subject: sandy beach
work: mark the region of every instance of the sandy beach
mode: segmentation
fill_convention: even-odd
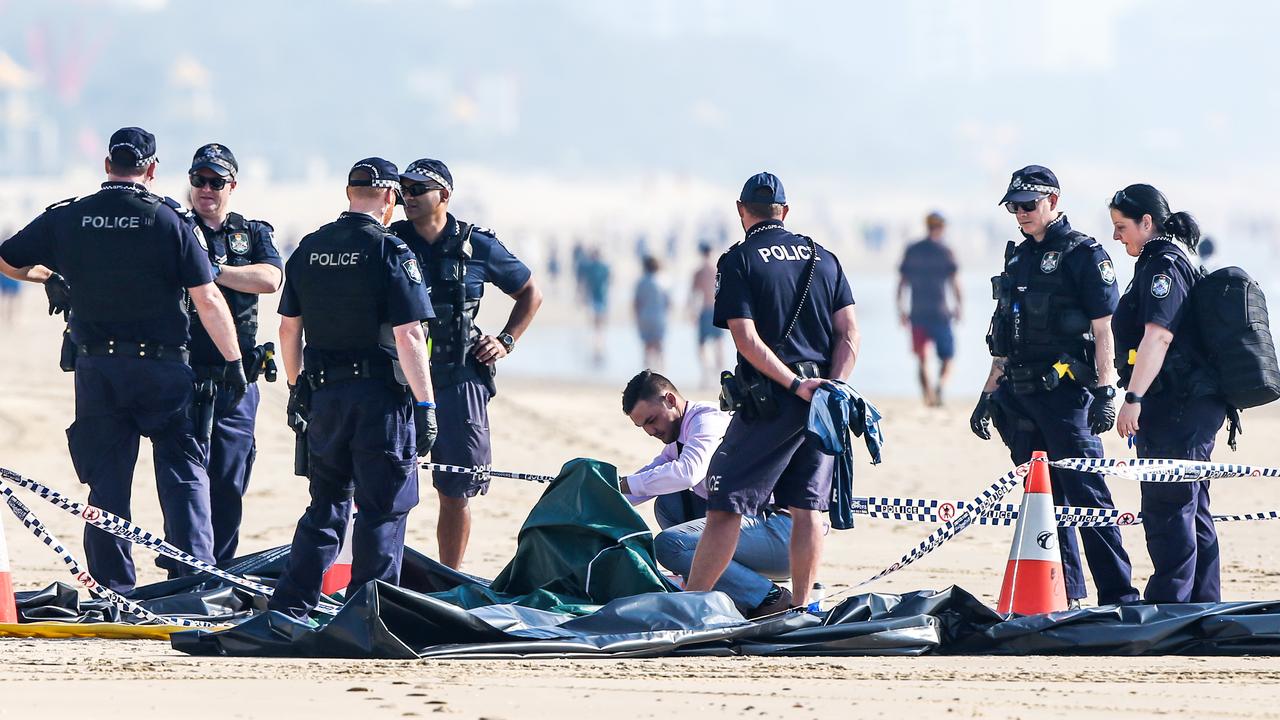
[[[1143,717],[1181,713],[1203,717],[1275,717],[1280,665],[1267,658],[966,658],[954,657],[818,659],[705,658],[668,660],[352,662],[192,658],[154,641],[0,639],[0,718],[92,712],[95,716],[144,718],[318,717],[353,712],[369,717],[413,717],[439,712],[462,718],[663,717],[667,716],[816,718],[832,716],[1011,717]],[[631,470],[659,451],[655,441],[635,429],[620,411],[618,387],[506,378],[491,407],[496,469],[553,474],[565,460],[585,455]],[[73,474],[63,434],[72,417],[72,377],[57,370],[59,323],[43,316],[41,292],[26,291],[16,325],[5,327],[0,352],[0,464],[82,499],[87,493]],[[980,442],[968,432],[968,394],[959,390],[945,409],[923,409],[915,399],[877,399],[874,388],[861,387],[885,412],[885,463],[870,467],[863,452],[857,459],[857,494],[967,499],[1010,468],[1005,449],[996,441]],[[305,482],[291,474],[292,436],[282,419],[286,393],[283,383],[263,386],[255,474],[247,500],[241,550],[246,552],[287,543],[307,498]],[[1013,529],[974,527],[924,560],[866,589],[891,593],[958,584],[994,604]],[[928,533],[930,526],[859,517],[858,528],[829,536],[822,580],[833,592],[879,571]],[[1231,600],[1280,598],[1280,564],[1271,550],[1280,536],[1280,521],[1221,524],[1224,597]],[[498,572],[514,551],[516,530],[543,488],[535,483],[496,480],[490,494],[474,502],[474,531],[465,570],[486,577]],[[26,590],[69,579],[59,561],[6,513],[4,521],[16,586]],[[1247,413],[1240,453],[1229,453],[1222,435],[1218,458],[1280,466],[1280,408]],[[1215,481],[1215,510],[1226,513],[1280,509],[1280,485],[1270,479]],[[135,481],[134,519],[148,529],[162,528],[145,442]],[[423,502],[410,517],[409,545],[434,556],[435,499],[425,472]],[[77,554],[82,525],[74,518],[33,500],[31,507]],[[1123,530],[1139,588],[1151,571],[1139,527]],[[1136,511],[1138,492],[1133,483],[1112,481],[1118,507]],[[147,551],[137,552],[140,584],[163,578]],[[1113,433],[1105,439],[1109,455],[1131,454]]]

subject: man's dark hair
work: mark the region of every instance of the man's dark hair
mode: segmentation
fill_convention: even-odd
[[[777,219],[782,217],[784,205],[779,203],[757,202],[744,202],[743,205],[747,213],[753,217],[764,219]]]
[[[652,400],[660,397],[668,392],[677,393],[679,392],[672,382],[663,375],[647,369],[640,372],[629,381],[622,394],[622,406],[624,414],[630,415],[638,402],[642,400]]]
[[[144,175],[150,164],[136,165],[131,161],[127,164],[122,163],[118,164],[112,160],[109,165],[111,175],[119,177],[136,177]]]

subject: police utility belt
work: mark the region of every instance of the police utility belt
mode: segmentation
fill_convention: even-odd
[[[403,387],[397,379],[394,368],[390,360],[370,360],[366,359],[349,363],[336,363],[324,365],[316,369],[304,369],[303,374],[312,390],[317,391],[335,383],[365,379],[384,380],[398,387]]]
[[[189,359],[188,349],[183,346],[168,346],[156,343],[125,341],[111,339],[104,342],[79,344],[75,348],[78,357],[120,357],[176,361],[186,364]]]
[[[1064,353],[1057,361],[1051,363],[1045,362],[1010,363],[1006,365],[1002,382],[1006,384],[1014,394],[1021,395],[1052,390],[1066,382],[1073,382],[1081,387],[1090,388],[1097,384],[1097,370],[1089,364]]]
[[[721,379],[720,410],[732,411],[750,421],[774,419],[781,411],[779,397],[790,393],[769,378],[749,366],[738,365],[735,372],[723,371]],[[826,369],[814,362],[804,361],[787,365],[801,380],[824,377]]]

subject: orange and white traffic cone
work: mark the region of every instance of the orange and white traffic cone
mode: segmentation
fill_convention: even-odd
[[[18,623],[18,617],[9,564],[9,557],[3,529],[3,521],[0,519],[0,623]]]
[[[352,539],[356,510],[354,502],[337,558],[324,575],[321,590],[323,594],[331,595],[337,592],[345,592],[351,580],[352,574]]]
[[[999,599],[997,610],[1002,614],[1030,615],[1064,610],[1068,607],[1060,549],[1058,545],[1058,531],[1046,452],[1036,451],[1033,455]]]

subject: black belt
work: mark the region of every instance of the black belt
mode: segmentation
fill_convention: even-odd
[[[331,384],[340,382],[363,379],[378,379],[395,381],[395,374],[390,362],[372,362],[366,360],[356,362],[326,365],[314,370],[304,370],[304,374],[313,391],[321,389]]]
[[[187,363],[189,358],[188,350],[183,346],[168,346],[156,343],[111,340],[100,343],[88,344],[81,344],[77,346],[77,355],[81,357],[90,356],[101,356],[169,360]]]

